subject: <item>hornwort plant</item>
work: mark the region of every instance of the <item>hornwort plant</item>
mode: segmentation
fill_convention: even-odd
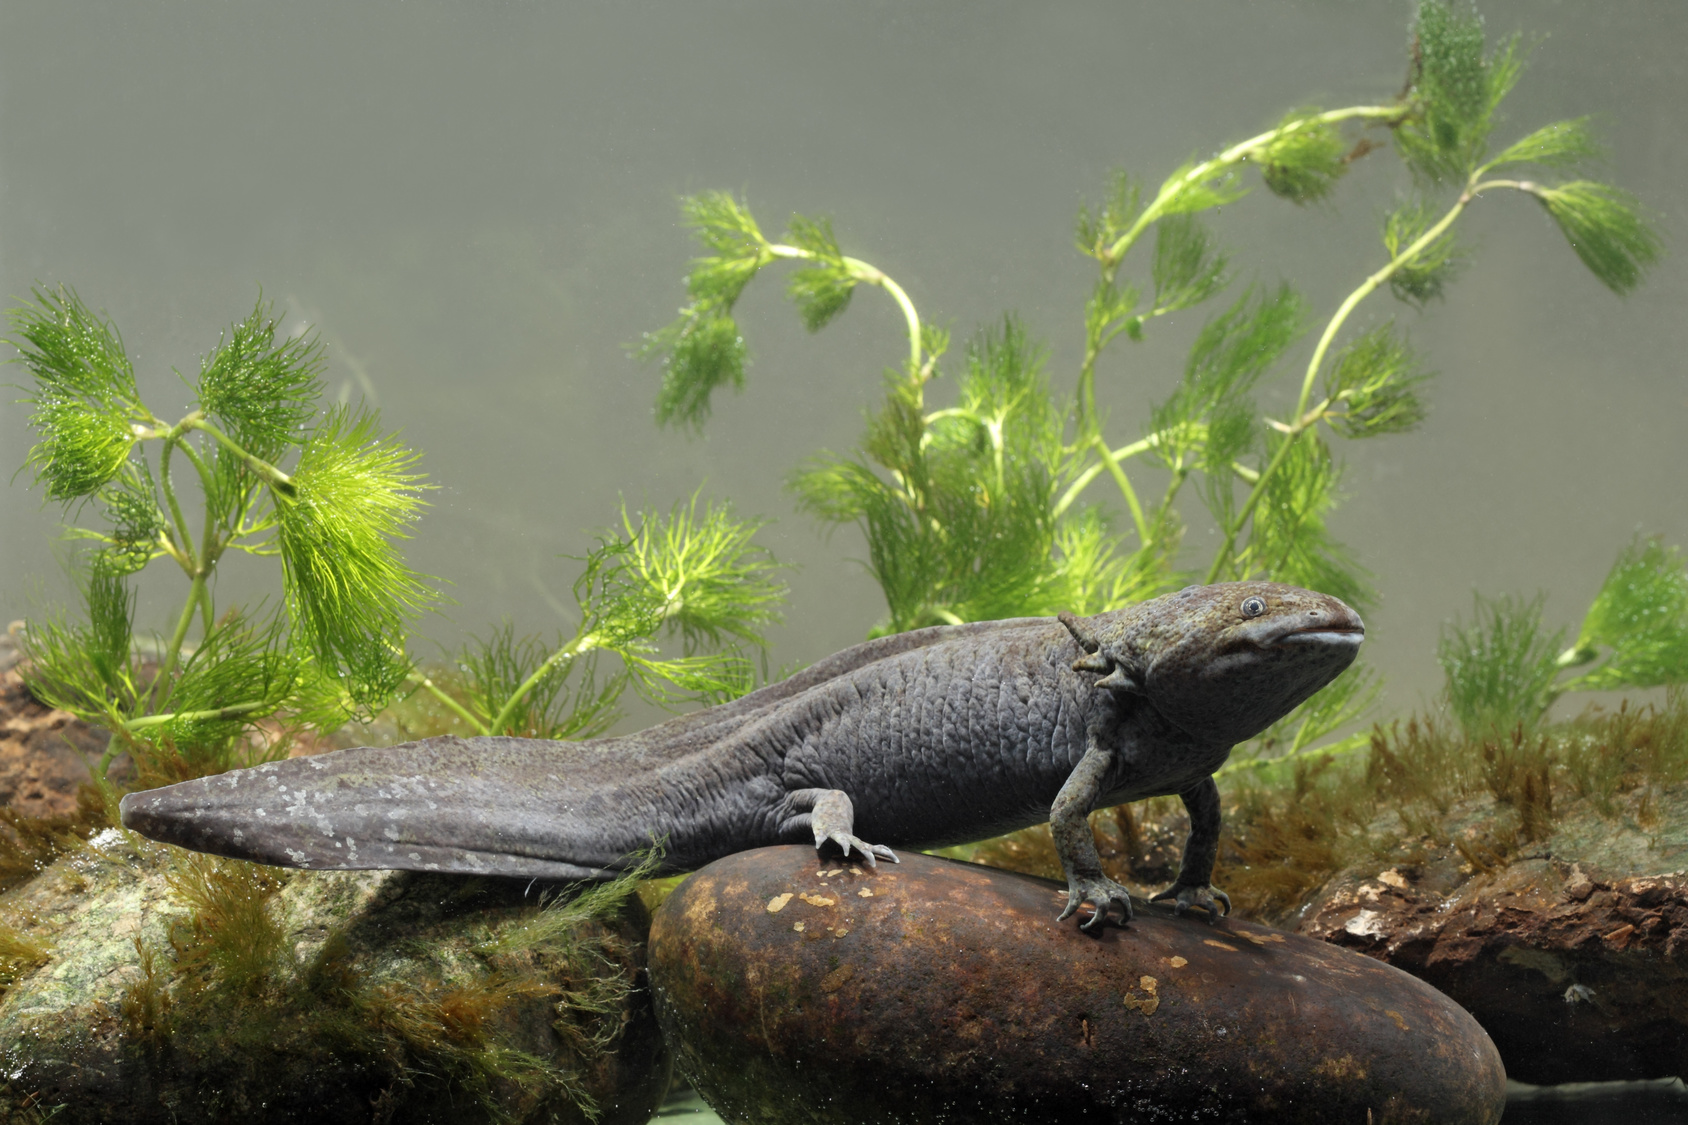
[[[1358,308],[1382,289],[1415,309],[1442,295],[1468,255],[1458,242],[1459,222],[1480,199],[1526,197],[1544,208],[1597,279],[1619,295],[1631,291],[1660,252],[1657,237],[1626,193],[1576,172],[1600,154],[1586,117],[1550,123],[1498,148],[1491,143],[1499,108],[1525,68],[1517,36],[1486,49],[1481,19],[1466,4],[1425,0],[1413,24],[1406,89],[1381,104],[1290,111],[1269,129],[1176,169],[1151,192],[1123,172],[1077,221],[1077,249],[1094,262],[1096,278],[1081,318],[1082,356],[1064,394],[1052,387],[1041,349],[1014,317],[976,334],[964,349],[945,403],[928,401],[951,344],[902,286],[868,261],[844,254],[827,219],[794,215],[782,241],[768,239],[744,202],[722,191],[684,198],[681,212],[705,248],[687,275],[688,302],[671,324],[645,337],[638,354],[660,361],[659,423],[701,429],[717,389],[743,387],[747,349],[733,312],[740,294],[770,265],[793,263],[787,290],[807,328],[818,331],[846,309],[858,285],[879,287],[897,303],[907,328],[904,359],[886,374],[885,397],[853,454],[817,456],[789,478],[800,507],[827,525],[858,525],[888,610],[875,633],[1017,615],[1103,612],[1190,582],[1263,577],[1321,589],[1365,608],[1375,597],[1363,569],[1326,528],[1342,475],[1333,444],[1410,431],[1424,418],[1423,372],[1403,331],[1390,321],[1360,332],[1350,325]],[[1176,389],[1152,407],[1138,436],[1111,433],[1097,403],[1097,382],[1113,344],[1143,339],[1157,318],[1211,301],[1231,286],[1231,262],[1200,216],[1248,195],[1242,172],[1252,164],[1270,193],[1300,205],[1328,198],[1352,162],[1387,147],[1403,161],[1409,188],[1381,225],[1382,258],[1332,310],[1318,314],[1288,284],[1248,286],[1199,330]],[[1376,694],[1375,678],[1358,668],[1267,733],[1255,750],[1292,752],[1352,720]],[[1216,532],[1210,558],[1185,551],[1181,495],[1190,484]],[[1284,419],[1264,416],[1252,395],[1270,377],[1293,380],[1295,407]],[[1128,530],[1116,534],[1092,487],[1111,483],[1128,518]],[[1290,371],[1283,358],[1312,326],[1318,335],[1306,364]]]

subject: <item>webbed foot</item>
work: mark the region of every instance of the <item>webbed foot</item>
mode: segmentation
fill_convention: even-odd
[[[1116,882],[1101,875],[1089,876],[1069,876],[1069,888],[1068,903],[1056,921],[1064,921],[1075,914],[1086,900],[1093,904],[1093,914],[1079,925],[1086,932],[1098,932],[1104,928],[1112,916],[1114,906],[1119,908],[1120,916],[1117,924],[1123,927],[1132,920],[1133,910],[1127,889]]]
[[[1228,914],[1232,906],[1226,893],[1209,885],[1190,885],[1179,882],[1150,898],[1149,902],[1158,902],[1170,899],[1175,900],[1175,914],[1183,915],[1193,908],[1199,908],[1207,911],[1209,923],[1215,922],[1221,913],[1220,904],[1224,905],[1223,913]]]

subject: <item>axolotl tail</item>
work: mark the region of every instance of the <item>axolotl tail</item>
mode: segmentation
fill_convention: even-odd
[[[610,878],[636,861],[637,854],[663,841],[638,836],[639,826],[657,823],[645,794],[614,785],[594,784],[603,743],[562,743],[521,738],[442,738],[387,748],[363,748],[277,762],[128,795],[121,802],[122,823],[145,836],[190,849],[280,866],[328,869],[388,868],[558,879]]]

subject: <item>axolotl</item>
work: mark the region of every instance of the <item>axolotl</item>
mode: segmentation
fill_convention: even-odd
[[[387,868],[563,880],[613,878],[657,843],[664,871],[686,871],[740,850],[809,840],[874,863],[897,860],[895,848],[925,849],[973,841],[1049,821],[1069,888],[1063,921],[1089,902],[1088,930],[1131,921],[1128,890],[1104,875],[1086,815],[1095,809],[1160,795],[1180,795],[1191,823],[1176,882],[1153,898],[1215,918],[1230,899],[1210,885],[1218,847],[1221,803],[1213,776],[1236,744],[1258,734],[1349,666],[1365,633],[1359,614],[1334,597],[1282,584],[1243,582],[1199,586],[1093,617],[1023,618],[915,630],[859,644],[737,700],[687,714],[634,734],[573,742],[497,737],[438,737],[388,748],[358,748],[282,761],[130,794],[120,804],[124,825],[154,839],[204,852],[289,867],[331,869]]]

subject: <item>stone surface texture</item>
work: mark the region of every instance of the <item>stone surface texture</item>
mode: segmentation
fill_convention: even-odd
[[[1142,906],[1129,928],[1090,935],[1054,920],[1066,897],[1062,884],[923,856],[869,870],[817,856],[811,847],[766,848],[721,860],[692,875],[656,910],[648,955],[657,1009],[683,1075],[731,1122],[956,1122],[1016,1120],[1308,1122],[1495,1122],[1503,1105],[1505,1075],[1484,1031],[1459,1007],[1408,974],[1331,945],[1232,919],[1213,924]]]
[[[19,656],[13,631],[0,633],[0,807],[10,807],[29,817],[63,816],[76,812],[76,789],[88,781],[108,742],[106,733],[35,700],[27,691],[17,665]]]
[[[183,900],[181,853],[110,828],[0,898],[0,1121],[27,1120],[38,1111],[57,1123],[152,1122],[586,1122],[582,1097],[593,1100],[605,1125],[643,1125],[668,1088],[669,1063],[642,983],[645,912],[635,896],[616,914],[570,927],[564,941],[506,940],[538,916],[535,888],[492,881],[384,872],[259,874],[281,884],[255,902],[278,938],[262,962],[239,973],[240,947],[207,943],[206,926],[235,925],[244,904],[240,894],[226,895],[210,910]],[[239,865],[233,887],[253,886],[251,865]],[[234,862],[192,857],[221,871]]]

